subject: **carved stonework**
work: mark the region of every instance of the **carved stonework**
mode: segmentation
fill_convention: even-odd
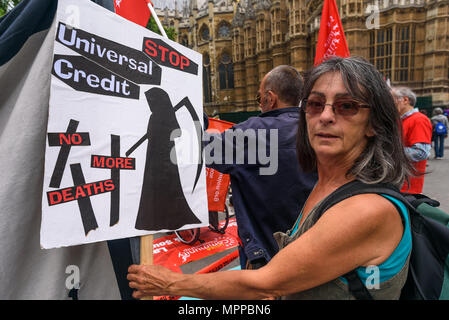
[[[245,19],[247,20],[251,20],[255,18],[255,12],[253,0],[246,0],[245,15]],[[255,0],[254,2],[256,2]]]
[[[272,4],[272,1],[270,0],[259,0],[261,1],[257,1],[256,7],[256,11],[268,11],[270,8]]]
[[[158,15],[163,22],[177,27],[178,41],[185,44],[188,38],[188,46],[202,54],[206,53],[210,54],[211,90],[213,94],[213,101],[209,103],[218,113],[236,110],[257,110],[252,98],[262,75],[278,64],[289,64],[304,72],[313,65],[315,48],[319,32],[323,0],[197,0],[154,0]],[[382,74],[388,74],[393,85],[402,85],[411,87],[419,97],[426,96],[431,97],[434,105],[449,106],[449,52],[446,48],[449,35],[447,16],[449,9],[449,1],[438,0],[336,0],[351,56],[361,56],[373,63]],[[234,89],[221,90],[219,84],[219,74],[217,62],[227,49],[234,65]],[[379,14],[376,18],[372,5],[377,3]],[[210,33],[210,40],[206,42],[207,35],[203,26],[207,26]],[[409,26],[408,33],[401,30]],[[168,11],[164,9],[168,3]]]
[[[231,23],[233,27],[242,27],[245,19],[244,10],[241,5],[241,1],[240,3],[238,3],[234,16]]]

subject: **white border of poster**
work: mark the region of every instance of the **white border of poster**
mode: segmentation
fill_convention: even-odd
[[[208,215],[205,171],[199,143],[198,128],[203,128],[202,55],[135,24],[87,0],[59,0],[56,18],[56,30],[52,70],[42,206],[41,248],[51,248],[145,235],[161,232],[194,228],[208,225]],[[164,128],[167,124],[159,117],[153,116],[145,92],[167,93],[171,103],[169,115],[175,115],[181,133],[173,136],[172,156],[176,157],[179,176],[167,175],[167,186],[180,182],[185,200],[198,221],[173,228],[158,227],[150,230],[137,230],[136,224],[142,192],[147,161],[160,162],[161,148],[148,149],[153,141],[152,146],[161,145],[159,135],[148,138],[150,127]],[[150,198],[167,197],[172,194],[161,186],[161,178],[173,168],[173,164],[162,165],[159,173],[151,172],[159,182],[155,187]],[[175,219],[184,212],[177,212],[182,206],[174,200],[161,212],[146,214]],[[116,206],[120,206],[115,221],[111,222],[111,207]],[[112,205],[112,193],[119,189],[119,200]],[[115,148],[120,150],[113,155],[113,135],[116,140]],[[150,119],[160,122],[152,127]],[[113,169],[119,169],[114,171],[118,179],[111,177]],[[148,150],[155,151],[147,157]],[[190,107],[181,102],[186,100]],[[124,153],[131,150],[129,157]],[[141,141],[136,148],[131,148]]]

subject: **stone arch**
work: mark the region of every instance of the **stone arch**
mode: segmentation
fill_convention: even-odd
[[[199,38],[200,40],[205,42],[210,40],[210,29],[206,24],[202,24],[202,25],[199,30]]]

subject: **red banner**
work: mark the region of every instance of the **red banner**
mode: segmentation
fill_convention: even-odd
[[[230,183],[230,179],[229,175],[221,173],[215,170],[210,168],[206,168],[206,172],[207,176],[206,180],[207,186],[208,203],[209,211],[225,211],[225,203],[229,185]],[[226,121],[209,118],[209,127],[207,132],[214,133],[220,133],[233,126],[234,124]]]
[[[131,21],[144,27],[146,26],[151,15],[151,13],[148,7],[148,2],[152,4],[150,0],[114,0],[114,4],[115,12],[126,19]]]
[[[211,118],[209,118],[209,127],[207,131],[208,132],[215,133],[219,133],[223,132],[231,127],[236,124],[222,120]]]
[[[209,211],[224,211],[225,209],[226,196],[227,194],[230,181],[229,175],[221,173],[215,170],[210,168],[206,168],[207,179],[206,181],[207,187],[208,203],[208,207]]]
[[[231,218],[224,234],[212,232],[208,227],[201,228],[200,235],[201,243],[199,242],[195,245],[188,245],[184,244],[177,238],[175,234],[155,239],[153,243],[153,259],[155,265],[162,265],[174,271],[180,272],[180,266],[206,257],[238,246],[240,240],[239,240],[237,232],[237,226],[235,218]],[[220,227],[224,222],[225,221],[220,221]]]
[[[350,55],[343,29],[335,0],[325,0],[322,11],[320,28],[317,46],[316,48],[315,65],[316,66],[327,59],[332,56],[349,57]]]
[[[216,261],[210,265],[194,273],[197,273],[195,274],[210,273],[217,272],[219,271],[226,266],[239,257],[239,253],[237,249],[231,252],[231,253]],[[156,296],[155,295],[154,300],[178,300],[182,297],[180,296]]]

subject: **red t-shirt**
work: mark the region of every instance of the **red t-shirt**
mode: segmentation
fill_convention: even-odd
[[[417,143],[424,143],[431,144],[432,130],[432,126],[430,120],[424,115],[420,112],[416,112],[408,117],[402,120],[403,132],[403,142],[406,147],[410,147]],[[405,182],[401,190],[402,192],[415,193],[422,193],[424,182],[424,175],[419,176],[410,178],[410,188],[407,187],[407,183]],[[414,162],[415,169],[420,173],[424,174],[426,168],[427,159],[419,162]]]

